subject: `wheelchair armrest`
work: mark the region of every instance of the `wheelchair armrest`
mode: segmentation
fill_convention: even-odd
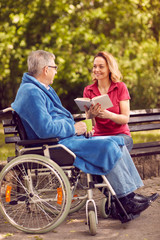
[[[57,138],[50,138],[48,139],[43,139],[29,140],[21,140],[17,141],[17,145],[24,146],[24,147],[28,146],[27,147],[32,145],[37,146],[47,144],[53,144],[58,143],[59,139]]]
[[[12,119],[12,113],[13,109],[10,107],[7,108],[2,110],[0,110],[0,120],[8,119]]]

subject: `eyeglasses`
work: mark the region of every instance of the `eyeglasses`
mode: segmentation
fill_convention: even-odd
[[[54,65],[56,66],[47,66],[53,68],[57,71],[58,67],[59,66]]]

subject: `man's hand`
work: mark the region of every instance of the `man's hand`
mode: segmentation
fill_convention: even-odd
[[[85,132],[85,137],[88,138],[92,137],[94,133],[94,130],[87,132]]]
[[[85,123],[86,122],[79,121],[81,122],[77,122],[73,125],[75,126],[75,131],[77,135],[82,135],[87,131],[87,127]]]
[[[74,127],[75,125],[75,130],[77,135],[83,135],[84,134],[86,138],[92,137],[94,133],[94,130],[87,132],[87,127],[85,122],[80,121],[80,122],[75,123]]]

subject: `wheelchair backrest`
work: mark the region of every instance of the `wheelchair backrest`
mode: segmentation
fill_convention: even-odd
[[[19,116],[14,110],[12,113],[14,122],[16,126],[16,128],[19,134],[21,140],[27,140],[28,139],[27,136],[25,129]]]

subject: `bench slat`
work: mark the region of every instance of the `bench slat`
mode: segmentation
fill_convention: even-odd
[[[15,124],[13,120],[14,119],[6,119],[2,120],[3,127],[14,126],[15,126]]]
[[[160,141],[154,141],[156,142],[152,142],[138,143],[133,145],[133,149],[145,148],[152,147],[158,147],[159,146],[160,148]]]
[[[11,143],[18,143],[16,142],[20,141],[20,137],[17,136],[13,137],[15,136],[11,137],[5,137],[5,142],[6,144]]]
[[[132,157],[142,156],[149,155],[160,154],[160,147],[147,147],[149,148],[145,148],[133,149],[130,154],[131,154]]]
[[[18,134],[18,131],[14,128],[16,127],[6,127],[8,128],[4,128],[4,133],[7,134]]]
[[[154,123],[156,124],[152,123],[154,124],[147,124],[137,125],[133,125],[129,126],[130,131],[133,132],[142,131],[151,130],[160,129],[160,123]]]
[[[133,117],[135,116],[130,117],[129,124],[135,123],[136,124],[148,122],[152,122],[155,121],[153,122],[160,121],[160,115],[152,115],[150,116],[143,116]]]
[[[146,109],[134,110],[130,110],[130,115],[133,116],[131,115],[137,116],[135,115],[140,116],[147,115],[145,116],[150,115],[159,114],[160,112],[160,108],[155,108],[157,109]]]

